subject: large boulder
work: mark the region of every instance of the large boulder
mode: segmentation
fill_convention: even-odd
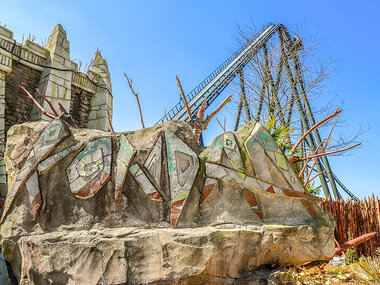
[[[267,266],[299,265],[309,261],[332,258],[334,252],[334,221],[331,215],[319,207],[317,198],[306,195],[289,162],[265,128],[252,122],[237,132],[228,132],[216,137],[209,148],[198,147],[189,124],[179,121],[170,121],[154,127],[126,133],[113,133],[84,129],[74,129],[58,119],[51,122],[28,123],[14,126],[9,130],[5,159],[8,175],[8,194],[4,206],[0,230],[2,247],[5,259],[12,264],[17,280],[31,284],[199,284],[221,282],[232,284],[246,273]]]

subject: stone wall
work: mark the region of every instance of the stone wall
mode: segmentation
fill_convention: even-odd
[[[38,86],[39,80],[41,76],[41,71],[33,69],[29,67],[18,62],[13,61],[12,66],[12,72],[11,72],[5,76],[5,133],[7,133],[10,127],[16,124],[23,123],[30,120],[30,115],[33,107],[33,103],[28,99],[25,94],[17,85],[21,85],[27,89],[32,95]]]
[[[83,73],[78,71],[78,65],[70,58],[70,44],[67,38],[66,32],[61,25],[57,24],[54,28],[45,47],[28,40],[21,44],[17,43],[13,38],[13,32],[5,27],[0,26],[0,139],[6,141],[7,132],[11,126],[28,121],[52,120],[42,114],[40,110],[32,103],[17,85],[21,85],[27,89],[47,112],[53,113],[49,106],[34,89],[38,88],[52,103],[54,108],[58,111],[59,107],[58,103],[62,104],[67,111],[71,113],[79,127],[97,129],[105,131],[111,131],[108,119],[108,112],[112,121],[112,91],[110,74],[107,63],[98,50],[95,54],[94,64]],[[6,195],[6,173],[3,161],[0,157],[0,198]],[[5,146],[0,143],[0,151],[5,152]]]
[[[88,125],[88,120],[91,100],[93,96],[93,93],[85,90],[73,85],[71,89],[70,113],[75,123],[81,128],[86,128]]]

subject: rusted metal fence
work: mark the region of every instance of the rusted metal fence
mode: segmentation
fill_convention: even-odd
[[[348,235],[349,231],[353,239],[361,235],[372,232],[377,232],[378,234],[370,240],[362,244],[357,246],[357,252],[360,257],[361,255],[368,256],[374,256],[376,253],[376,249],[380,247],[380,200],[372,194],[372,197],[365,198],[361,200],[350,199],[346,201],[342,200],[331,201],[331,199],[326,199],[321,205],[324,209],[332,213],[336,221],[335,238],[339,244],[341,244],[349,240]]]

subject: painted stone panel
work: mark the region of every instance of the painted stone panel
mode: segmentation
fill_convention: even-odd
[[[129,170],[139,185],[140,187],[149,198],[153,200],[162,200],[162,196],[152,183],[138,164],[137,163],[132,165],[129,169]]]
[[[144,166],[152,177],[158,186],[159,184],[160,186],[161,176],[162,156],[162,140],[161,135],[157,140],[154,146],[146,160],[144,164]]]
[[[36,219],[38,212],[39,209],[42,202],[39,185],[38,176],[37,172],[34,172],[32,176],[26,181],[26,189],[28,193],[29,200],[32,206],[32,210],[34,215],[35,220]]]
[[[257,123],[253,130],[249,139],[250,142],[247,141],[247,145],[252,144],[252,140],[255,140],[264,148],[267,155],[276,166],[281,173],[292,188],[293,190],[304,193],[304,190],[302,186],[291,167],[290,163],[284,156],[282,152],[275,142],[271,137],[270,133],[262,126]]]
[[[154,127],[151,135],[146,130],[136,134],[110,134],[99,138],[99,133],[88,134],[86,130],[72,129],[73,136],[57,149],[53,150],[59,144],[61,128],[56,125],[47,130],[46,124],[38,130],[42,141],[55,141],[47,155],[41,155],[44,145],[40,148],[27,147],[33,150],[20,156],[19,161],[27,161],[32,158],[38,161],[32,170],[24,165],[16,169],[14,177],[25,177],[26,191],[22,192],[31,203],[31,212],[35,218],[40,215],[42,202],[46,205],[46,216],[49,221],[56,221],[61,212],[70,211],[70,207],[50,209],[51,205],[41,199],[65,197],[62,206],[71,201],[74,207],[94,208],[104,201],[112,203],[95,213],[108,218],[113,216],[116,206],[120,206],[116,216],[118,221],[134,226],[151,225],[164,226],[168,222],[173,227],[191,226],[197,223],[204,225],[217,225],[221,223],[261,223],[280,219],[281,215],[272,213],[276,208],[272,206],[267,212],[268,204],[275,200],[284,209],[292,209],[292,202],[297,203],[297,210],[291,213],[293,220],[302,219],[318,218],[319,210],[317,204],[309,202],[312,198],[303,193],[293,190],[281,171],[294,171],[288,166],[288,161],[268,137],[252,132],[254,124],[248,125],[247,129],[240,132],[223,134],[217,137],[209,148],[192,150],[189,145],[194,143],[191,136],[179,128]],[[114,150],[116,154],[114,172],[111,172],[112,140],[120,140],[119,148]],[[256,175],[259,171],[253,169],[264,165],[266,161],[267,179]],[[128,190],[125,203],[118,205],[124,185]],[[53,183],[48,180],[64,170],[67,174]],[[85,202],[72,198],[88,199],[100,191],[105,191],[95,199]],[[113,182],[103,187],[112,176]],[[67,185],[67,189],[60,189],[60,185]],[[40,192],[39,187],[45,187],[49,187]],[[13,157],[18,157],[16,153],[12,153]],[[49,171],[49,175],[40,175]],[[128,186],[125,179],[130,179]],[[303,217],[296,217],[297,213]],[[44,193],[49,193],[45,198]]]
[[[82,143],[78,143],[57,153],[49,157],[44,160],[38,165],[38,169],[39,175],[41,175],[45,173],[51,169],[51,168],[57,164],[63,159],[68,156],[72,153],[78,150],[84,146],[84,144]]]
[[[235,136],[233,132],[228,132],[224,134],[223,135],[223,142],[224,150],[233,168],[237,170],[244,171],[244,165],[242,161],[241,156],[237,142]]]
[[[167,155],[171,196],[171,223],[173,227],[175,226],[191,189],[198,171],[199,167],[198,155],[192,150],[181,140],[174,134],[166,128],[164,128],[167,151]]]
[[[212,178],[206,178],[203,189],[201,197],[200,204],[201,205],[204,203],[215,188],[216,184],[217,184],[217,180]]]
[[[227,133],[220,135],[214,139],[210,148],[210,152],[207,161],[212,163],[223,164],[226,166],[230,166],[237,170],[244,171],[244,165],[242,161],[241,156],[235,136],[232,131]],[[223,155],[225,154],[229,162],[228,164],[223,161]]]
[[[54,119],[49,125],[39,139],[35,144],[34,147],[29,154],[23,166],[20,171],[17,175],[14,183],[7,186],[10,188],[4,207],[2,221],[12,204],[15,197],[28,178],[34,173],[37,169],[38,164],[48,156],[55,148],[58,145],[65,139],[71,135],[71,133],[66,123],[60,119]]]
[[[268,181],[273,181],[272,177],[268,163],[268,160],[264,149],[257,141],[252,134],[247,140],[245,143],[245,146],[256,176],[260,177]]]
[[[247,202],[251,208],[254,213],[258,216],[261,221],[263,218],[258,206],[256,199],[253,193],[248,190],[244,190],[244,195]]]
[[[71,192],[78,198],[87,199],[93,197],[110,178],[111,168],[111,161],[112,147],[111,138],[100,138],[87,144],[85,148],[80,152],[66,170],[70,185]]]
[[[135,156],[136,152],[134,148],[128,139],[124,134],[120,134],[120,147],[118,152],[116,165],[115,188],[115,209],[117,209],[120,203],[122,195],[123,188],[127,175],[127,171],[131,163],[134,156]]]

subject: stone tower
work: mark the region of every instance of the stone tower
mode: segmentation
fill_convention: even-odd
[[[70,43],[67,38],[66,32],[61,25],[57,24],[54,28],[45,47],[28,40],[21,44],[17,43],[13,38],[13,32],[5,27],[0,26],[0,138],[5,141],[7,132],[12,125],[29,121],[52,120],[42,114],[17,86],[21,85],[27,89],[47,112],[53,113],[49,106],[38,94],[35,89],[38,88],[51,102],[55,109],[59,110],[58,102],[70,113],[78,126],[84,128],[92,128],[107,131],[111,130],[108,117],[112,120],[112,110],[113,99],[112,94],[111,79],[106,60],[101,56],[100,51],[96,51],[93,63],[84,73],[78,71],[78,64],[70,59]],[[0,158],[0,197],[4,197],[6,193],[6,173],[3,159]],[[0,150],[4,151],[5,146],[0,142]]]

